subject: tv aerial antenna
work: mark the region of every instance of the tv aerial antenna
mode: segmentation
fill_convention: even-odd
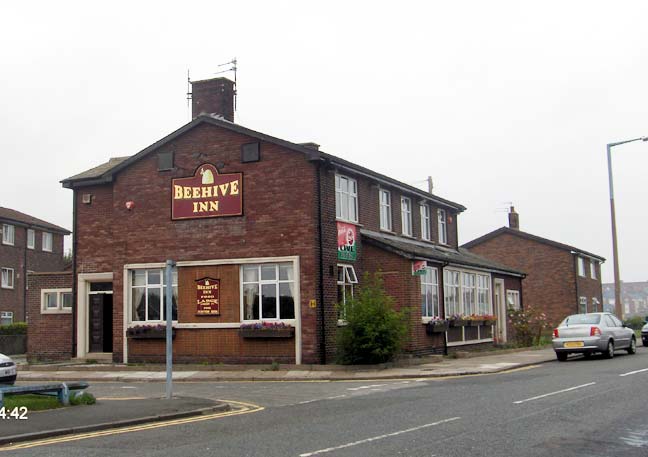
[[[236,88],[237,84],[237,70],[238,70],[236,57],[230,61],[222,64],[217,65],[218,68],[227,67],[214,73],[214,75],[223,74],[223,73],[232,72],[234,73],[234,109],[236,112],[237,100],[237,92]],[[187,107],[189,112],[189,116],[191,119],[191,109],[192,91],[191,84],[190,71],[191,70],[187,69],[187,93],[186,91]]]

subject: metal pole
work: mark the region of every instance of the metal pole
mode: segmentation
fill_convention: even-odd
[[[172,399],[172,327],[173,281],[173,269],[176,263],[172,260],[166,260],[165,279],[165,301],[166,323],[166,399],[168,400]]]
[[[619,319],[623,319],[623,307],[621,301],[621,289],[619,265],[618,255],[617,234],[615,211],[614,192],[611,155],[611,149],[612,145],[608,143],[607,148],[608,174],[609,182],[610,203],[611,217],[612,236],[613,246],[613,261],[615,290],[615,313]]]

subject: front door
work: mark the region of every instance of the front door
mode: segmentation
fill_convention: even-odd
[[[507,341],[506,328],[507,317],[506,312],[506,306],[504,294],[504,282],[500,279],[495,279],[494,284],[495,313],[497,317],[496,332],[496,339],[498,343],[503,343]]]
[[[113,284],[107,283],[91,284],[89,298],[89,352],[112,352],[112,294],[110,290]]]

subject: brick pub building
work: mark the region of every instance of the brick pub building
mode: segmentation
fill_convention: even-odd
[[[465,207],[326,153],[313,143],[297,144],[254,131],[234,123],[234,84],[223,77],[193,83],[193,121],[131,157],[114,158],[101,165],[61,182],[74,193],[74,313],[69,316],[71,332],[67,355],[90,359],[105,354],[118,362],[163,361],[164,339],[149,338],[164,318],[164,267],[166,258],[177,262],[173,278],[174,360],[181,362],[211,361],[237,362],[328,363],[334,361],[336,332],[344,322],[344,302],[357,290],[365,272],[381,272],[388,293],[396,298],[397,306],[413,308],[406,351],[417,355],[445,351],[446,333],[426,334],[426,323],[435,315],[501,313],[506,289],[520,291],[523,273],[458,248],[457,219]],[[492,344],[499,326],[480,325],[448,329],[447,346]],[[277,338],[262,337],[247,327],[261,323],[283,323],[290,329],[277,332]],[[49,337],[43,331],[34,336],[46,346]],[[34,352],[32,358],[53,356]]]
[[[537,306],[546,312],[552,324],[557,325],[569,314],[603,311],[601,275],[601,265],[606,259],[575,247],[537,236],[520,230],[519,216],[511,206],[509,217],[509,227],[502,227],[463,245],[472,252],[517,269],[521,269],[528,274],[524,282],[523,299],[528,306]],[[517,298],[508,296],[509,300],[513,301]]]

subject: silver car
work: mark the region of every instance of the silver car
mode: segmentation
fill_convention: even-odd
[[[588,313],[572,315],[563,320],[553,332],[553,347],[559,361],[565,361],[569,353],[582,353],[586,358],[597,352],[603,353],[606,358],[613,358],[615,349],[625,349],[630,354],[634,354],[636,350],[636,338],[633,330],[627,327],[615,316],[609,313]]]
[[[16,379],[16,365],[11,358],[0,353],[0,385],[5,384],[13,385]]]

